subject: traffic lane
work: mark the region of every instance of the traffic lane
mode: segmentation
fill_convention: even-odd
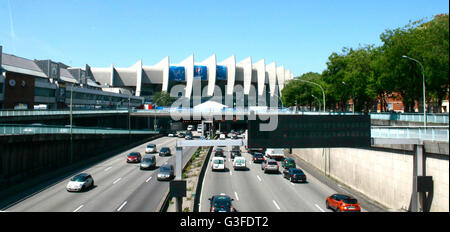
[[[112,182],[116,175],[126,175],[122,172],[127,170],[122,167],[126,167],[126,154],[132,151],[140,151],[140,149],[144,149],[147,143],[138,146],[114,156],[105,161],[79,172],[88,172],[94,177],[95,188],[83,193],[68,193],[65,189],[65,187],[72,176],[69,177],[60,181],[54,185],[42,191],[37,193],[30,197],[14,204],[7,208],[8,211],[70,211],[72,203],[76,205],[78,200],[82,200],[99,191],[99,183],[105,183]],[[152,142],[167,142],[166,139],[160,138]],[[68,207],[63,207],[68,205]],[[100,186],[104,186],[100,184]]]
[[[123,201],[128,203],[121,208],[116,209],[120,211],[131,212],[154,212],[158,210],[158,206],[166,196],[170,185],[170,181],[157,181],[157,171],[155,171],[147,183],[142,185],[129,195],[130,197]],[[183,158],[182,160],[183,166],[188,162],[197,149],[199,147],[185,147],[183,150]],[[173,153],[171,158],[167,161],[167,165],[168,164],[174,165],[174,168],[176,168],[176,155],[177,154]]]
[[[160,166],[164,164],[172,158],[172,156],[165,157],[161,157],[156,154],[156,164],[157,168],[150,170],[140,170],[140,164],[126,164],[125,170],[128,168],[132,171],[125,173],[120,177],[116,176],[114,182],[106,186],[104,191],[96,197],[91,198],[83,203],[81,203],[85,206],[82,211],[105,212],[112,212],[117,210],[130,196],[136,189],[140,188],[140,186],[148,184],[149,178],[153,176],[157,171]],[[176,140],[172,138],[172,140],[164,146],[170,147],[173,151],[175,148]]]
[[[232,162],[229,161],[230,153],[228,149],[225,149],[228,170],[225,172],[212,172],[211,167],[211,159],[208,164],[208,170],[205,175],[204,179],[203,190],[202,188],[200,207],[201,212],[209,212],[210,203],[208,199],[214,195],[224,193],[234,199],[232,204],[238,212],[275,212],[278,210],[276,204],[273,203],[273,195],[270,194],[264,185],[262,185],[257,176],[257,169],[258,165],[248,165],[249,169],[246,171],[235,171],[232,166]],[[246,158],[248,163],[250,159]]]

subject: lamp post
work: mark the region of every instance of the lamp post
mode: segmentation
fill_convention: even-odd
[[[321,105],[320,100],[315,96],[312,94],[311,96],[313,97],[318,101],[319,105],[319,111],[321,107]]]
[[[351,96],[353,104],[352,105],[352,110],[353,114],[355,114],[355,110],[354,109],[355,104],[354,93],[352,89],[352,96]],[[342,84],[346,85],[347,84],[343,81],[342,80]]]
[[[413,58],[409,57],[405,55],[403,55],[402,58],[410,59],[411,60],[416,62],[420,65],[422,70],[423,84],[423,102],[424,120],[424,125],[426,128],[427,124],[426,108],[425,87],[425,83],[424,68],[422,64],[417,60]]]
[[[298,79],[295,80],[297,80],[312,84],[317,86],[320,87],[321,91],[322,89],[323,99],[323,112],[325,112],[326,106],[325,99],[325,95],[324,90],[322,86],[314,82],[312,82],[300,79],[299,77]]]
[[[73,123],[72,107],[73,91],[74,84],[72,83],[71,87],[70,102],[70,163],[74,162],[73,161],[73,135],[72,131]]]

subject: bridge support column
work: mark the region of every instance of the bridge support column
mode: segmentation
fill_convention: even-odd
[[[420,192],[420,188],[418,182],[418,178],[423,177],[424,175],[425,169],[425,165],[424,145],[422,144],[415,144],[414,147],[413,168],[413,191],[411,201],[411,205],[410,210],[413,212],[423,212],[425,200],[425,194],[424,192]]]

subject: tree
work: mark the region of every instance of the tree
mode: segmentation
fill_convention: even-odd
[[[171,105],[174,101],[174,100],[171,96],[170,98],[170,94],[164,91],[160,91],[162,92],[156,92],[153,97],[153,101],[156,105],[161,106],[167,106]]]
[[[323,103],[317,103],[316,99],[312,95],[317,97],[322,96],[322,92],[319,87],[316,86],[309,83],[304,82],[297,80],[299,79],[306,80],[312,82],[318,83],[318,84],[323,86],[320,73],[308,72],[292,80],[288,81],[282,91],[282,96],[281,98],[285,106],[292,106],[296,105],[310,106],[310,110],[312,110],[312,105],[318,105]]]

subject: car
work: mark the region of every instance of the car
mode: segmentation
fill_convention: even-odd
[[[260,163],[264,162],[265,159],[263,154],[261,153],[255,153],[253,156],[253,163]]]
[[[222,157],[213,157],[212,160],[211,165],[212,171],[221,170],[221,171],[225,171],[225,159]]]
[[[77,175],[72,178],[71,179],[66,186],[66,190],[69,192],[80,192],[84,191],[88,188],[94,186],[94,181],[91,175],[87,173],[82,173]]]
[[[261,148],[249,148],[248,151],[249,154],[254,155],[255,153],[259,153],[263,154],[265,151],[265,149]]]
[[[236,132],[235,134],[234,132],[231,136],[232,139],[238,139]]]
[[[217,157],[225,157],[224,152],[225,151],[221,148],[217,148],[215,151],[214,156]]]
[[[234,159],[236,157],[241,157],[241,153],[240,150],[232,150],[230,153],[231,159]]]
[[[240,146],[232,146],[232,149],[230,150],[235,151],[240,151]]]
[[[145,153],[155,153],[157,152],[156,148],[156,144],[149,144],[146,146]]]
[[[219,139],[224,140],[226,139],[226,135],[224,134],[220,134]]]
[[[244,157],[236,157],[233,161],[233,166],[234,170],[245,170],[247,169],[246,165],[246,161]]]
[[[203,125],[202,124],[198,124],[197,127],[197,131],[198,133],[202,133],[203,131]]]
[[[146,155],[148,156],[144,156],[140,164],[140,169],[147,169],[156,168],[156,159],[155,155]]]
[[[360,205],[356,199],[350,196],[343,194],[336,193],[326,198],[326,208],[329,209],[334,209],[334,211],[339,212],[360,212],[361,210]]]
[[[168,137],[175,137],[175,134],[177,133],[175,133],[171,131],[172,132],[168,132]]]
[[[286,169],[292,168],[296,168],[296,164],[294,159],[290,158],[286,158],[282,163],[282,167]]]
[[[178,138],[184,138],[185,137],[185,133],[181,133],[183,132],[179,133],[178,133],[177,137],[178,135]]]
[[[232,201],[235,199],[233,199],[229,196],[223,193],[219,195],[215,195],[208,199],[210,202],[210,212],[236,212],[232,205]]]
[[[283,172],[283,177],[290,180],[292,182],[303,182],[303,183],[307,181],[307,178],[303,171],[300,169],[294,168],[290,168],[288,169],[284,169]]]
[[[137,163],[141,162],[142,157],[140,153],[138,152],[131,152],[131,153],[127,155],[127,159],[126,162],[129,163]]]
[[[279,166],[276,160],[270,159],[268,159],[261,163],[261,169],[264,170],[264,173],[271,172],[279,173]]]
[[[159,156],[169,156],[171,155],[171,151],[170,148],[166,147],[163,147],[160,149]]]
[[[159,169],[157,176],[157,180],[171,180],[174,176],[174,169],[173,165],[167,164],[163,164]]]
[[[192,140],[193,139],[191,135],[186,135],[185,138],[185,140]]]
[[[187,129],[188,131],[192,131],[194,128],[194,126],[192,125],[188,125]]]

